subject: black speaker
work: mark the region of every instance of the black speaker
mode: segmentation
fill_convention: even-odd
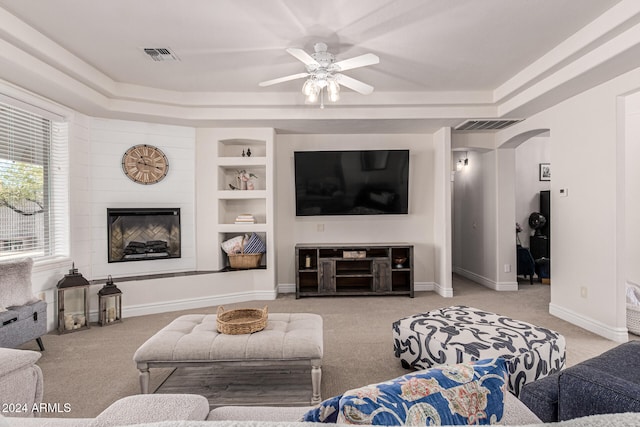
[[[540,191],[539,200],[540,208],[539,212],[545,217],[546,221],[545,225],[540,229],[542,235],[546,236],[548,239],[550,236],[550,201],[551,197],[549,189],[544,191]]]

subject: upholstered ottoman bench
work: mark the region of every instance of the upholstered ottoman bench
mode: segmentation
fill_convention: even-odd
[[[551,330],[475,308],[464,306],[452,306],[400,319],[393,323],[394,352],[405,368],[426,369],[438,364],[451,364],[487,358],[501,357],[506,360],[509,373],[508,386],[510,391],[518,396],[523,385],[560,371],[565,366],[565,338],[560,334]]]
[[[260,365],[286,364],[292,361],[308,361],[311,368],[312,392],[312,405],[321,401],[321,368],[323,353],[323,326],[322,317],[316,314],[302,313],[270,313],[264,330],[250,334],[234,335],[221,334],[217,330],[216,315],[197,314],[180,316],[147,340],[136,352],[133,358],[140,373],[140,385],[142,394],[149,392],[149,369],[164,367],[206,366],[231,364]]]

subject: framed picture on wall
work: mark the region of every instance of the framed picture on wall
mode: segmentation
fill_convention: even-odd
[[[550,163],[540,163],[539,166],[539,181],[550,181],[551,179],[551,168]]]

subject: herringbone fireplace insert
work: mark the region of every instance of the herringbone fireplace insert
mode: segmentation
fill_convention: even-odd
[[[108,220],[108,263],[119,262],[175,258],[181,258],[180,217],[180,208],[126,208],[114,209],[108,208],[107,212]]]

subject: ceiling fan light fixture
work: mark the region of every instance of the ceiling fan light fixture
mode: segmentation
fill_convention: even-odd
[[[328,80],[327,85],[327,89],[330,96],[333,95],[338,95],[340,91],[340,87],[338,83],[335,79],[336,78],[332,78]]]
[[[328,101],[338,102],[341,85],[361,94],[367,95],[373,92],[374,87],[340,73],[346,70],[372,65],[379,63],[379,59],[376,55],[369,53],[341,61],[335,62],[335,56],[327,51],[327,44],[317,42],[314,46],[314,53],[310,54],[299,48],[289,48],[285,50],[304,64],[306,68],[306,72],[291,75],[262,82],[258,84],[262,87],[307,77],[302,87],[302,92],[306,98],[307,103],[315,103],[319,98],[323,109],[324,91],[326,87]]]
[[[302,88],[302,93],[306,96],[308,97],[313,91],[317,91],[317,87],[312,79],[307,79],[304,84]]]
[[[310,103],[315,103],[318,99],[318,97],[320,90],[317,86],[314,85],[314,90],[310,91],[308,95],[307,96],[307,101]]]
[[[339,99],[340,86],[336,80],[332,79],[328,81],[327,88],[329,99],[332,102],[337,102]]]

